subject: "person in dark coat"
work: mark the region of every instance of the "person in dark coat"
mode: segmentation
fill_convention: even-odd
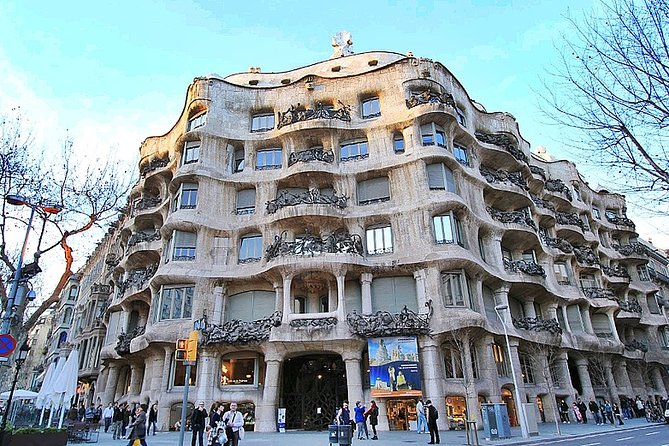
[[[192,437],[191,446],[195,446],[197,441],[199,441],[199,446],[204,446],[203,436],[205,428],[205,422],[208,415],[203,401],[199,401],[197,407],[191,415],[190,419],[192,431]]]
[[[131,429],[129,437],[129,442],[127,446],[132,446],[133,442],[139,438],[141,446],[147,446],[145,439],[146,433],[146,427],[147,419],[146,414],[147,406],[144,404],[136,406],[135,414],[135,418],[133,422],[128,426]]]
[[[427,423],[431,438],[429,444],[439,444],[440,440],[438,428],[437,423],[438,416],[438,412],[436,408],[432,405],[431,400],[427,400],[425,404],[427,407]]]
[[[129,425],[130,421],[131,410],[129,405],[126,401],[123,406],[122,409],[122,437],[126,437],[127,433],[127,426]]]
[[[153,435],[156,435],[156,426],[157,422],[158,408],[157,403],[154,403],[151,407],[148,416],[148,430],[147,434],[151,431],[151,427],[153,427]]]
[[[581,413],[583,424],[587,424],[587,407],[585,403],[579,398],[577,401],[577,405]]]
[[[376,428],[378,424],[378,420],[379,410],[377,405],[374,400],[371,400],[369,409],[365,413],[365,417],[368,418],[373,432],[372,440],[378,440]]]

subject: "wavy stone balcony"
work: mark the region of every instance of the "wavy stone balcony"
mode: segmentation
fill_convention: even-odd
[[[537,166],[530,165],[529,168],[532,174],[541,177],[545,182],[547,179],[546,171],[544,169]]]
[[[331,150],[324,150],[321,148],[312,148],[314,149],[309,149],[298,152],[291,152],[289,156],[288,163],[289,167],[299,162],[306,163],[317,161],[325,162],[330,164],[334,162],[334,152]]]
[[[509,172],[502,169],[494,170],[484,166],[480,166],[479,171],[489,184],[505,184],[517,186],[527,192],[528,188],[526,181],[524,180],[521,172]]]
[[[151,161],[141,169],[140,173],[142,177],[146,177],[150,173],[159,169],[166,167],[170,162],[169,156],[168,158],[156,159]]]
[[[280,256],[294,255],[313,256],[329,253],[349,253],[363,255],[363,249],[362,240],[360,236],[356,234],[350,234],[346,232],[335,232],[323,238],[309,233],[309,231],[305,231],[305,235],[294,241],[285,241],[287,234],[284,230],[279,236],[275,236],[275,241],[265,250],[265,256],[268,261]]]
[[[562,194],[568,201],[572,201],[572,196],[571,192],[567,186],[561,180],[557,179],[549,179],[545,181],[544,188],[545,190],[559,194]]]
[[[636,254],[642,256],[649,256],[649,248],[641,243],[639,242],[634,242],[627,245],[613,245],[612,247],[622,255],[627,256],[631,256],[632,254]]]
[[[573,246],[573,252],[577,260],[581,264],[591,266],[595,266],[599,267],[600,263],[599,258],[595,252],[591,247],[587,246]]]
[[[613,290],[607,288],[589,287],[583,287],[582,290],[584,294],[587,298],[594,299],[604,299],[617,300],[616,296]]]
[[[297,106],[291,105],[287,111],[278,113],[277,130],[289,125],[299,122],[321,119],[333,120],[334,119],[346,122],[351,122],[350,106],[344,104],[339,101],[341,108],[337,109],[333,107],[317,103],[315,109],[301,109],[299,102]]]
[[[623,217],[606,215],[606,217],[607,221],[615,225],[620,226],[627,226],[633,228],[631,229],[635,229],[635,223],[630,219],[626,217]]]
[[[603,273],[610,278],[620,278],[625,279],[628,283],[631,278],[627,270],[623,267],[619,266],[611,267],[602,265],[601,268]]]
[[[496,209],[491,207],[487,207],[487,210],[493,219],[502,223],[513,223],[528,227],[536,231],[537,227],[536,223],[523,211],[513,211],[507,212]]]
[[[635,339],[633,339],[629,342],[624,343],[624,347],[626,351],[640,351],[644,353],[647,353],[649,349],[647,344],[639,341]]]
[[[417,95],[413,94],[405,102],[408,109],[424,104],[433,103],[441,104],[449,106],[455,108],[456,106],[453,96],[449,93],[442,93],[440,94],[429,90],[425,90],[418,94]]]
[[[155,208],[160,205],[162,201],[161,197],[145,197],[135,203],[133,207],[132,216],[134,216],[141,212],[151,209]]]
[[[204,320],[204,328],[202,332],[204,343],[205,345],[218,344],[239,344],[253,342],[261,342],[268,339],[272,328],[280,326],[282,319],[282,312],[276,311],[269,317],[252,321],[234,320],[228,321],[220,325],[211,325],[206,322],[206,316]]]
[[[538,207],[546,210],[553,214],[557,213],[556,212],[556,209],[554,204],[548,201],[538,197],[534,194],[530,194],[530,197],[534,204],[538,206]]]
[[[652,280],[659,282],[661,282],[667,285],[669,285],[669,276],[666,275],[651,268],[648,268],[648,272]]]
[[[530,331],[543,332],[547,332],[554,335],[561,335],[563,331],[557,319],[550,319],[546,320],[538,318],[524,317],[525,318],[513,319],[513,323],[516,328]]]
[[[544,268],[536,263],[536,262],[524,260],[518,260],[512,261],[507,259],[503,259],[504,265],[505,270],[515,273],[520,272],[533,276],[540,276],[544,278],[546,277],[546,274]]]
[[[567,241],[561,238],[553,238],[548,236],[542,235],[541,238],[546,246],[558,249],[564,253],[568,254],[573,252],[574,250],[573,246]]]
[[[348,314],[346,319],[350,330],[353,334],[364,337],[394,336],[403,335],[430,335],[431,331],[430,324],[430,320],[433,313],[432,302],[430,299],[425,305],[428,309],[428,313],[417,313],[404,306],[400,313],[392,314],[386,311],[378,311],[374,314],[368,315],[361,314],[354,310],[353,312]]]
[[[128,240],[127,244],[128,248],[132,247],[140,243],[155,241],[161,240],[161,234],[157,230],[151,233],[147,233],[143,232],[133,233]]]
[[[126,279],[121,281],[117,282],[118,297],[121,297],[128,290],[132,288],[141,289],[145,287],[150,279],[154,276],[158,268],[158,263],[147,267],[131,270],[128,274]]]
[[[642,307],[637,300],[627,300],[629,301],[618,299],[614,299],[617,301],[620,308],[623,311],[631,313],[639,313],[639,314],[643,313]]]
[[[504,133],[497,133],[493,134],[481,132],[475,132],[476,138],[483,143],[495,145],[503,149],[509,153],[517,160],[527,165],[528,160],[527,156],[517,147],[517,143],[515,139],[512,135]]]
[[[556,215],[556,221],[558,224],[576,226],[580,228],[582,232],[586,232],[589,229],[584,222],[580,219],[576,213],[562,213],[558,212]]]
[[[118,336],[118,340],[116,345],[114,349],[119,356],[130,354],[130,344],[133,339],[145,333],[146,325],[136,327],[128,333],[122,333]]]
[[[329,205],[343,210],[347,207],[349,197],[344,195],[338,196],[336,192],[332,195],[322,195],[319,190],[314,188],[308,191],[296,194],[286,191],[282,191],[276,199],[266,202],[266,210],[268,214],[273,214],[283,207],[295,206],[303,204],[318,204]]]

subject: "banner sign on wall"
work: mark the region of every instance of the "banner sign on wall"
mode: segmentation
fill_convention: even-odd
[[[371,395],[375,397],[422,397],[417,341],[416,337],[384,337],[368,339]]]

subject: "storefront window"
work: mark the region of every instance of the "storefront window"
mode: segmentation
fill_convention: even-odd
[[[464,397],[458,396],[446,396],[446,406],[448,425],[449,430],[459,430],[465,428],[466,410],[466,402]]]
[[[227,357],[223,358],[221,365],[221,378],[220,382],[221,386],[232,385],[255,385],[262,381],[262,375],[264,371],[261,368],[259,357],[257,355],[249,356],[243,356]]]
[[[186,373],[186,367],[182,361],[173,361],[173,375],[172,386],[184,386]],[[189,382],[189,385],[196,385],[197,365],[193,365],[195,366],[191,366],[191,370]]]

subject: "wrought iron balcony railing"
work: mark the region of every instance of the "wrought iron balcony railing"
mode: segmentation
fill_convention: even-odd
[[[582,221],[576,213],[562,213],[558,212],[556,215],[556,220],[558,224],[565,225],[570,225],[577,226],[584,232],[588,231],[589,229],[586,224]]]
[[[641,306],[636,299],[632,300],[628,300],[616,299],[619,305],[621,310],[632,313],[642,313],[643,311]]]
[[[617,300],[614,292],[612,289],[595,287],[583,287],[582,290],[584,294],[587,298],[593,299],[597,298],[604,299]]]
[[[170,161],[169,158],[164,158],[162,159],[155,159],[151,161],[145,166],[141,170],[141,176],[146,176],[147,174],[160,168],[162,168],[168,165]]]
[[[432,103],[436,103],[446,105],[455,108],[456,106],[453,96],[449,93],[437,93],[430,90],[425,90],[418,94],[412,94],[410,98],[406,100],[406,105],[408,109],[410,109],[416,106],[423,104]]]
[[[629,256],[633,254],[636,254],[644,256],[649,256],[649,248],[645,245],[639,242],[633,242],[627,245],[613,245],[613,248],[621,254],[625,256]]]
[[[267,213],[272,214],[284,207],[294,206],[302,204],[322,204],[334,206],[340,209],[346,208],[348,204],[348,197],[344,195],[338,196],[334,191],[332,195],[326,194],[321,194],[319,190],[315,188],[308,191],[296,194],[286,191],[281,191],[278,197],[266,203],[266,207]]]
[[[504,268],[509,271],[514,272],[522,272],[529,275],[536,276],[546,277],[545,271],[543,267],[535,262],[531,261],[523,260],[516,260],[514,261],[506,259],[503,259],[504,263]]]
[[[347,122],[351,122],[350,106],[339,103],[342,107],[338,109],[318,103],[314,109],[301,109],[299,102],[297,106],[291,105],[287,111],[278,113],[278,118],[277,129],[299,122],[318,119],[326,119],[330,120],[335,119]]]
[[[624,267],[618,266],[613,267],[605,266],[600,266],[605,275],[612,277],[618,277],[630,280],[630,275],[628,271]]]
[[[494,170],[484,166],[480,166],[479,170],[481,174],[486,180],[490,184],[499,183],[508,184],[517,186],[524,190],[529,190],[526,182],[523,178],[521,172],[508,172],[502,169]]]
[[[551,192],[561,193],[570,201],[572,200],[572,196],[571,192],[567,186],[566,186],[562,180],[558,179],[547,179],[544,185],[545,189]]]
[[[430,324],[430,320],[433,314],[432,301],[424,303],[428,310],[427,313],[418,313],[405,307],[398,313],[393,314],[386,311],[377,311],[376,313],[368,315],[359,313],[355,310],[347,315],[347,321],[350,331],[354,334],[365,337],[393,336],[404,335],[430,335],[431,331]]]
[[[349,253],[361,255],[363,254],[362,240],[359,235],[341,231],[330,234],[324,238],[311,234],[307,230],[305,235],[294,241],[285,241],[287,234],[285,230],[279,236],[275,236],[275,241],[265,250],[265,256],[268,261],[278,256],[293,255],[302,255],[309,256],[320,255],[326,253]]]
[[[334,159],[334,152],[330,150],[323,150],[323,148],[313,148],[311,149],[303,150],[299,152],[291,152],[289,156],[288,163],[289,167],[299,162],[307,163],[315,161],[320,161],[328,163],[333,163]]]
[[[525,318],[513,319],[513,323],[516,328],[531,331],[537,331],[539,332],[546,331],[554,335],[561,335],[563,331],[557,319],[549,319],[545,320],[540,318],[523,317]]]
[[[635,223],[630,219],[626,217],[614,216],[610,215],[606,215],[607,220],[611,223],[616,225],[627,226],[632,228],[633,230],[635,227]]]
[[[587,246],[573,246],[573,252],[578,262],[585,265],[596,266],[600,266],[599,258],[595,252],[591,247]]]
[[[476,132],[475,135],[478,140],[484,143],[495,145],[502,148],[511,154],[515,158],[523,163],[527,163],[527,156],[517,147],[517,143],[515,137],[506,133],[497,133],[493,134],[481,132]]]
[[[115,347],[115,350],[121,357],[130,353],[130,344],[133,339],[143,334],[144,334],[146,326],[138,326],[134,328],[134,329],[127,333],[122,333],[118,335],[118,339],[117,343]]]
[[[545,245],[552,248],[556,248],[563,252],[568,254],[573,252],[574,250],[573,246],[567,241],[561,238],[554,238],[547,236],[542,235],[541,239],[544,241]]]
[[[130,247],[137,245],[139,243],[145,242],[156,241],[161,239],[161,235],[159,231],[155,231],[151,233],[140,232],[134,233],[129,238],[127,246]]]
[[[513,211],[507,212],[496,209],[491,207],[487,207],[487,209],[492,218],[502,223],[513,223],[529,227],[536,231],[537,227],[536,223],[523,211]]]
[[[644,353],[648,352],[649,349],[647,344],[639,341],[635,339],[633,339],[630,341],[625,343],[625,350],[630,351],[640,351]]]

